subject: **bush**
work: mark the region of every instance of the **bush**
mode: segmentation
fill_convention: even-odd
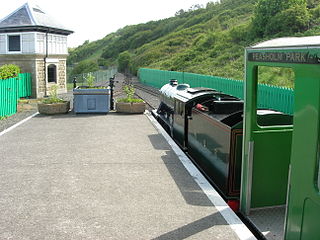
[[[17,77],[20,72],[20,67],[16,65],[12,64],[6,64],[8,65],[4,65],[0,67],[0,79],[5,79]]]
[[[289,35],[298,32],[302,32],[306,30],[307,30],[310,18],[310,14],[306,8],[299,5],[295,5],[281,12],[274,16],[274,18],[270,20],[269,24],[267,24],[266,29],[266,33],[269,35],[280,33]]]

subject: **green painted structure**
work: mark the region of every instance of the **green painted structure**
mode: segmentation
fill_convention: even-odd
[[[31,95],[32,83],[31,74],[29,73],[18,74],[20,75],[16,78],[4,79],[0,79],[0,116],[9,116],[15,114],[17,111],[17,101],[22,97],[30,97]]]
[[[214,76],[204,75],[191,73],[170,71],[156,70],[157,69],[140,68],[138,74],[140,82],[147,85],[155,87],[160,89],[163,85],[167,84],[170,79],[177,79],[179,83],[186,83],[190,85],[190,87],[205,87],[214,89],[241,99],[244,100],[244,81],[236,80]],[[294,103],[293,101],[294,97],[294,93],[293,89],[280,87],[277,87],[264,84],[259,84],[259,108],[270,109],[282,112],[288,114],[293,114],[293,109]]]
[[[246,73],[244,82],[203,75],[146,69],[140,69],[139,78],[142,83],[159,88],[167,83],[171,79],[176,79],[181,83],[188,83],[192,87],[208,87],[244,99],[244,110],[240,198],[240,213],[251,221],[255,221],[249,213],[265,210],[269,211],[268,221],[266,216],[262,216],[260,224],[252,222],[259,229],[263,225],[267,239],[302,240],[309,240],[320,239],[320,230],[318,220],[320,213],[320,36],[314,37],[290,38],[281,38],[264,42],[246,49]],[[294,72],[295,90],[280,88],[259,84],[259,66],[268,67],[289,68]],[[273,118],[261,120],[257,110],[262,108],[275,110],[293,115],[293,124],[288,124],[288,118]],[[281,218],[269,218],[274,213],[268,209],[285,209]],[[201,126],[197,125],[197,135],[201,138],[204,145],[208,146],[208,141],[203,136]],[[272,224],[280,226],[281,231],[274,232],[269,228]]]
[[[246,73],[245,96],[244,137],[243,147],[241,196],[240,201],[240,211],[248,216],[254,208],[285,205],[286,209],[284,237],[285,240],[307,240],[320,239],[320,231],[318,219],[320,215],[319,166],[319,145],[320,95],[320,37],[306,37],[302,38],[284,38],[267,41],[246,49]],[[257,122],[256,110],[258,105],[257,101],[258,89],[258,70],[259,66],[281,67],[293,69],[295,76],[295,105],[293,115],[293,126],[277,125],[263,126]]]

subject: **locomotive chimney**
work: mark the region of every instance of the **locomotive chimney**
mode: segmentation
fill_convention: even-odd
[[[174,79],[171,79],[169,82],[171,86],[177,86],[178,84],[178,80]]]

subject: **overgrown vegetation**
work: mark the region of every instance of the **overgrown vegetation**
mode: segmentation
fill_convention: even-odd
[[[83,60],[76,64],[76,65],[73,69],[71,73],[73,75],[77,75],[77,74],[93,72],[99,70],[99,66],[98,66],[97,62],[96,62],[92,60]]]
[[[4,79],[13,78],[18,76],[20,72],[20,67],[16,65],[12,64],[5,64],[7,65],[2,65],[0,68],[0,79]]]
[[[186,10],[179,10],[174,17],[157,21],[153,21],[143,24],[127,26],[111,34],[100,40],[92,42],[87,41],[82,45],[71,51],[68,60],[68,64],[76,64],[75,69],[80,68],[83,60],[95,62],[95,66],[109,64],[118,64],[120,72],[130,71],[135,74],[138,68],[146,67],[164,70],[183,71],[239,79],[243,79],[244,71],[244,48],[258,42],[273,38],[285,36],[307,36],[320,34],[320,0],[220,0],[220,3],[209,2],[204,9],[198,6]],[[268,75],[276,74],[275,70],[265,70],[263,76],[267,77],[262,81],[268,83]],[[284,74],[278,80],[287,86],[291,86],[281,78],[286,78],[288,74]]]

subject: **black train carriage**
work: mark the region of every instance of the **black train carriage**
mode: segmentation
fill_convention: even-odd
[[[241,167],[243,126],[243,101],[230,97],[224,96],[228,99],[214,99],[200,104],[205,108],[200,108],[196,106],[192,108],[192,117],[189,121],[188,138],[188,153],[211,181],[213,182],[226,199],[230,200],[239,198],[240,187]]]
[[[242,119],[243,101],[232,96],[207,88],[190,88],[185,84],[179,85],[176,80],[170,80],[170,83],[165,85],[160,89],[161,103],[156,113],[157,119],[176,142],[194,161],[223,195],[226,199],[230,199],[234,196],[238,199],[239,193],[241,158],[242,130]]]
[[[166,130],[180,146],[192,159],[227,201],[234,210],[237,210],[240,189],[242,157],[243,119],[243,101],[239,99],[212,89],[204,88],[191,88],[186,84],[178,84],[176,80],[170,80],[170,83],[165,85],[160,89],[161,103],[158,109],[154,114],[158,120]],[[259,122],[277,122],[292,123],[292,117],[270,110],[257,110],[257,118]]]

